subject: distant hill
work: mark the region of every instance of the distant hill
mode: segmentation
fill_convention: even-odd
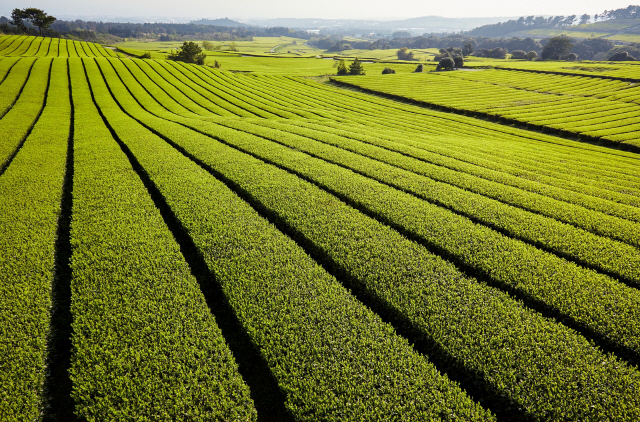
[[[617,41],[640,42],[640,6],[629,6],[629,7],[596,14],[593,18],[589,15],[553,16],[546,17],[540,16],[529,16],[497,23],[484,25],[464,33],[464,35],[476,37],[518,37],[545,38],[563,34],[574,38],[604,38]]]
[[[248,26],[244,24],[237,21],[226,18],[221,19],[203,19],[189,22],[193,24],[198,24],[216,26],[241,27]]]
[[[437,16],[425,16],[410,19],[386,21],[376,20],[323,19],[307,18],[302,19],[292,18],[262,19],[248,19],[242,21],[252,25],[271,27],[278,27],[282,26],[291,28],[313,30],[319,29],[336,30],[360,30],[368,32],[391,32],[405,30],[417,34],[436,32],[453,32],[472,29],[480,26],[509,20],[514,18],[508,17],[468,18],[448,18]]]

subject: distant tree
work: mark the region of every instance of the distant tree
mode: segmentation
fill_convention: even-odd
[[[559,60],[569,52],[573,48],[572,39],[564,35],[560,35],[552,38],[547,42],[543,49],[542,54],[542,60]]]
[[[348,73],[348,71],[345,63],[343,59],[341,59],[338,64],[337,67],[337,75],[347,75]]]
[[[633,61],[637,60],[636,58],[632,56],[626,51],[622,51],[611,55],[608,59],[608,60],[613,61]]]
[[[14,9],[12,12],[12,19],[10,23],[16,26],[20,31],[26,32],[26,26],[24,22],[26,20],[30,21],[31,24],[39,29],[40,36],[42,36],[42,31],[50,27],[56,19],[56,18],[45,13],[43,10],[35,8],[26,8],[24,9]]]
[[[575,15],[573,15],[565,17],[561,24],[563,26],[571,26],[576,19],[577,16]]]
[[[462,56],[455,56],[453,60],[454,60],[454,67],[458,69],[463,68],[464,64],[464,60]]]
[[[582,43],[588,46],[592,50],[594,54],[601,52],[607,52],[614,48],[614,43],[610,40],[605,39],[601,38],[592,38],[581,41]]]
[[[206,55],[202,50],[196,43],[189,41],[190,42],[185,41],[182,46],[175,52],[170,53],[168,57],[170,60],[181,61],[188,63],[193,63],[203,65],[205,61]]]
[[[463,47],[462,49],[462,53],[465,57],[470,55],[474,52],[475,48],[472,43],[466,43]]]
[[[228,50],[231,51],[238,51],[235,42],[231,42],[228,46]]]
[[[217,69],[221,68],[221,65],[216,59],[214,63],[214,68],[218,68]]]
[[[585,24],[589,23],[590,19],[590,15],[588,14],[583,14],[580,18],[580,24]]]
[[[145,52],[145,53],[139,56],[139,58],[144,59],[151,59],[151,55],[150,52]]]
[[[526,59],[527,57],[525,51],[521,50],[515,50],[511,52],[511,59]]]
[[[424,67],[423,66],[422,64],[419,64],[416,68],[414,72],[418,73],[423,72]]]
[[[356,57],[349,67],[349,75],[364,75],[365,73],[364,69],[361,63],[357,57]]]
[[[382,72],[382,74],[395,74],[396,72],[395,70],[387,67],[385,67]]]
[[[526,58],[529,60],[533,60],[537,58],[538,56],[537,52],[535,51],[530,51],[526,54]]]
[[[572,48],[571,53],[575,53],[581,61],[582,60],[591,60],[594,55],[594,53],[590,46],[586,44],[583,42],[577,44]]]
[[[209,51],[213,51],[215,48],[215,44],[209,41],[204,41],[202,42],[202,46],[205,50]]]
[[[441,59],[436,68],[437,71],[444,70],[453,70],[455,65],[454,60],[449,57],[444,57],[446,58]]]
[[[575,53],[569,53],[563,57],[564,60],[569,61],[575,61],[578,59],[578,55]]]
[[[15,8],[12,12],[11,17],[11,19],[9,23],[17,27],[19,31],[25,32],[26,30],[26,26],[24,23],[24,19],[26,19],[26,15],[23,10]]]
[[[414,53],[409,51],[407,47],[403,47],[396,52],[399,61],[400,60],[414,60]]]

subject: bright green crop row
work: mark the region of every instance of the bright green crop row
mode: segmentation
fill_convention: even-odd
[[[0,142],[0,170],[3,168],[25,139],[37,120],[44,107],[50,78],[49,76],[52,66],[52,59],[43,59],[35,62],[29,76],[19,97],[15,102],[10,110],[0,120],[0,125],[2,128],[2,142]]]
[[[195,132],[145,112],[120,84],[111,67],[103,61],[98,61],[110,87],[126,111],[200,160],[216,174],[262,209],[283,227],[288,227],[298,240],[326,259],[326,263],[353,285],[363,289],[373,302],[409,321],[412,327],[436,344],[440,351],[432,353],[487,390],[485,394],[506,396],[535,418],[554,419],[563,414],[572,419],[633,418],[640,409],[636,403],[639,374],[615,358],[607,357],[573,332],[526,309],[503,293],[464,277],[453,267],[391,229],[363,215],[324,191],[294,176]],[[201,121],[180,119],[182,124],[191,124],[228,142],[260,145],[265,153],[266,143],[258,138]],[[272,143],[273,154],[283,149]],[[598,391],[596,385],[605,387],[609,392]],[[189,218],[189,222],[197,225],[198,218]],[[562,361],[548,357],[562,355]],[[172,172],[159,170],[158,175]],[[190,192],[201,191],[193,187]]]
[[[0,62],[0,83],[2,83],[9,72],[14,65],[18,62],[19,58],[3,58]]]
[[[5,56],[18,56],[29,57],[33,56],[42,57],[118,57],[115,53],[95,43],[89,43],[82,41],[78,41],[56,38],[43,37],[7,36],[0,40],[0,57]]]
[[[441,173],[446,173],[438,179],[460,185],[459,179],[462,178],[464,188],[505,201],[509,203],[527,208],[578,226],[605,235],[633,244],[638,238],[634,224],[622,222],[618,219],[592,213],[579,207],[557,202],[557,200],[570,201],[575,204],[637,221],[640,217],[640,211],[635,208],[592,197],[581,193],[567,191],[561,188],[549,187],[539,183],[525,180],[517,176],[509,176],[491,169],[484,168],[435,155],[422,152],[416,157],[423,160],[429,160],[436,165],[432,170]],[[535,193],[549,196],[554,199],[528,194],[502,185],[506,183],[521,189],[523,188]],[[439,166],[444,166],[453,170],[448,172]],[[609,221],[608,225],[602,225],[600,220]],[[478,175],[488,180],[477,180]]]
[[[17,48],[27,36],[20,36],[18,37],[11,37],[8,41],[8,42],[3,43],[3,47],[0,51],[0,55],[4,56]]]
[[[21,91],[26,84],[36,60],[34,59],[22,59],[14,65],[0,86],[0,118],[3,118],[17,99]]]
[[[513,110],[517,106],[522,109],[527,109],[530,104],[548,103],[551,99],[548,94],[533,92],[528,92],[506,86],[490,85],[459,79],[455,81],[434,80],[435,76],[418,78],[413,75],[400,75],[400,77],[380,79],[380,77],[348,78],[335,78],[336,81],[374,91],[410,99],[427,104],[434,104],[445,108],[480,112],[492,115],[502,116],[501,109],[506,106]],[[591,129],[580,131],[558,125],[552,127],[592,136],[599,137],[610,134]],[[592,98],[588,101],[588,106],[585,110],[599,106],[612,100]],[[519,117],[515,119],[522,122],[543,125],[534,118],[525,118]],[[589,119],[579,114],[570,121],[581,121],[587,124]],[[624,140],[632,142],[640,138],[631,133]],[[609,115],[611,121],[616,121],[617,111],[613,110]],[[464,95],[464,92],[474,92],[473,98]],[[552,110],[555,116],[561,115],[559,110]],[[640,108],[634,104],[634,108],[640,116]],[[540,114],[541,121],[549,117]]]
[[[573,186],[575,193],[567,192],[559,182],[555,184],[562,186],[560,189],[554,188],[548,188],[537,182],[523,180],[520,173],[514,176],[507,177],[500,173],[488,168],[480,169],[476,166],[462,163],[456,163],[451,160],[443,160],[436,157],[434,159],[436,164],[448,166],[457,171],[463,171],[473,175],[478,175],[497,182],[511,184],[517,187],[548,195],[555,199],[569,200],[575,204],[585,206],[623,217],[636,220],[640,218],[637,209],[615,204],[608,201],[597,200],[581,192],[586,191],[589,193],[595,189],[583,188],[578,182]],[[594,191],[599,196],[603,196],[616,201],[628,202],[629,204],[636,205],[638,200],[633,198],[628,198],[622,195],[609,194],[608,192]],[[631,239],[636,238],[634,234]]]
[[[270,131],[247,123],[220,121],[221,124],[263,137],[345,167],[403,191],[411,193],[438,205],[443,206],[506,234],[570,259],[640,284],[640,255],[634,247],[586,232],[541,215],[528,212],[462,189],[418,175],[422,162],[409,157],[380,148],[307,128],[301,123],[295,125],[271,121],[260,122],[260,126],[275,128],[281,132]]]
[[[308,257],[301,248],[262,218],[247,204],[224,185],[151,132],[123,113],[113,100],[94,62],[87,62],[87,68],[97,103],[121,140],[126,143],[194,241],[246,331],[262,354],[286,399],[286,406],[296,420],[377,420],[386,418],[483,420],[492,418],[445,377],[441,376],[425,358],[412,350],[407,341],[397,336],[392,328],[360,303],[332,277]],[[136,102],[119,82],[110,66],[103,67],[110,80],[111,91],[120,93],[120,102],[128,108],[137,108]],[[178,125],[159,121],[168,130],[178,130],[177,136],[189,135],[188,131]]]
[[[477,273],[485,275],[499,284],[513,289],[530,298],[546,304],[577,323],[618,344],[640,353],[640,326],[636,321],[640,315],[634,316],[636,310],[640,311],[640,292],[599,274],[582,268],[516,240],[507,238],[483,226],[477,225],[465,218],[362,176],[288,148],[271,144],[263,140],[227,134],[225,140],[241,149],[311,180],[380,220],[408,233]],[[285,138],[288,134],[280,132],[269,136]],[[222,131],[218,129],[216,136],[222,137]],[[260,136],[264,136],[269,130],[263,130]],[[624,262],[620,262],[620,269],[624,268]]]
[[[592,146],[588,144],[577,144],[573,141],[560,138],[487,122],[463,116],[440,112],[404,104],[355,92],[323,86],[306,80],[296,79],[297,83],[292,85],[304,86],[307,94],[319,99],[327,99],[327,106],[339,100],[342,105],[347,98],[358,99],[358,109],[363,111],[370,103],[373,108],[377,105],[384,106],[384,115],[394,110],[401,110],[408,113],[403,113],[403,119],[410,119],[415,115],[429,116],[428,125],[423,119],[421,124],[416,122],[416,128],[421,128],[422,132],[431,132],[431,124],[435,122],[448,123],[448,133],[468,133],[475,138],[482,136],[482,142],[491,142],[491,138],[498,137],[510,139],[510,146],[517,147],[514,141],[513,135],[517,136],[518,144],[525,142],[529,144],[534,144],[536,149],[545,147],[540,142],[568,147],[572,151],[581,150],[580,156],[573,155],[573,161],[583,161],[583,156],[589,157],[598,156],[598,161],[602,161],[602,148]],[[619,159],[612,156],[631,157],[634,162],[638,156],[632,153],[617,151],[608,151],[607,161],[612,167]],[[395,122],[402,131],[420,132],[412,130],[412,126],[405,124],[404,120],[384,119],[380,123],[388,125]],[[378,119],[382,111],[378,110]],[[553,154],[547,158],[554,158]],[[273,80],[273,77],[264,76]]]
[[[234,78],[241,78],[242,80],[241,84],[245,86],[248,84],[253,84],[257,80],[263,80],[268,78],[266,77],[259,77],[259,78],[251,76],[251,77],[243,75],[235,75]],[[270,92],[274,93],[282,83],[283,78],[277,78],[277,84],[270,83],[269,88]],[[297,110],[300,110],[300,106],[296,105],[296,101],[300,101],[300,95],[298,98],[290,99],[293,107]],[[325,107],[329,106],[333,100],[329,99],[324,103],[320,103],[319,106],[321,107]],[[196,68],[192,67],[194,72],[203,73],[203,71]],[[220,72],[209,71],[205,73],[211,73],[220,75]],[[385,114],[389,114],[389,110],[385,109]],[[270,77],[269,80],[272,80],[276,78]],[[317,113],[317,108],[313,111]],[[402,118],[407,118],[406,114]],[[296,85],[300,86],[300,84],[292,84]],[[291,87],[287,87],[288,90]],[[344,111],[342,109],[342,114]],[[511,138],[511,143],[513,140]],[[376,113],[379,115],[379,112]],[[184,66],[185,68],[188,66]],[[414,110],[416,109],[414,106]]]
[[[71,227],[72,262],[71,303],[74,352],[70,369],[76,416],[90,420],[177,420],[253,420],[257,416],[248,389],[238,372],[234,359],[177,244],[144,186],[96,110],[81,61],[70,59],[71,79],[74,107],[74,152],[73,217]]]
[[[618,204],[572,192],[567,192],[524,179],[518,182],[517,176],[509,176],[490,169],[486,169],[425,151],[419,143],[404,140],[399,138],[383,139],[372,136],[360,135],[342,126],[336,125],[341,130],[341,135],[351,138],[414,158],[422,162],[418,165],[407,169],[440,181],[516,206],[557,219],[595,233],[625,242],[632,245],[638,245],[640,226],[635,222],[583,208],[586,204],[592,208],[594,203],[602,210],[632,219],[637,213],[637,208],[622,204]],[[517,186],[509,186],[503,183],[514,180]],[[528,186],[533,192],[521,189]],[[569,200],[574,203],[564,202]]]
[[[26,142],[8,168],[0,177],[0,273],[3,281],[0,285],[0,380],[0,414],[3,420],[22,421],[35,421],[39,417],[45,371],[45,356],[51,308],[51,291],[56,269],[54,263],[57,222],[59,216],[71,115],[67,77],[66,62],[58,61],[53,64],[52,79],[46,107]]]
[[[147,62],[136,62],[146,73],[152,80],[161,86],[169,87],[181,93],[201,107],[207,110],[203,115],[212,115],[223,114],[218,105],[221,99],[235,105],[242,104],[243,108],[250,113],[252,117],[275,118],[276,116],[252,104],[243,104],[243,101],[238,99],[236,94],[219,89],[214,92],[208,91],[193,83],[187,78],[177,79],[170,71],[171,67],[162,66],[157,62]]]
[[[536,92],[595,97],[600,98],[615,98],[619,99],[628,97],[640,92],[635,85],[628,82],[595,78],[591,78],[587,76],[569,76],[515,71],[493,70],[486,70],[474,72],[443,72],[438,75],[455,79],[462,79],[481,83],[512,87]]]
[[[527,180],[593,196],[615,202],[635,206],[640,206],[640,183],[626,183],[621,179],[608,176],[597,177],[601,180],[590,180],[587,185],[581,173],[568,173],[558,172],[556,167],[544,165],[540,163],[536,166],[527,164],[524,159],[516,164],[514,159],[505,159],[492,155],[492,149],[475,149],[472,154],[462,145],[454,145],[452,141],[443,146],[442,138],[428,143],[421,143],[406,139],[407,144],[433,152],[453,159],[460,160],[466,163],[501,172]],[[316,127],[322,131],[334,132],[339,131],[342,136],[359,138],[361,131],[356,127],[344,125],[342,130],[332,128],[326,125]],[[384,138],[393,143],[408,137],[400,132],[386,134],[380,130],[375,137]],[[515,154],[515,159],[520,159],[521,155]],[[452,140],[449,136],[446,141]]]
[[[268,117],[292,119],[300,118],[300,115],[286,109],[292,108],[290,106],[284,107],[280,104],[275,103],[267,99],[262,98],[247,90],[241,94],[242,100],[246,103],[254,105],[260,109],[267,110],[274,115]],[[156,66],[162,65],[176,80],[183,81],[191,86],[203,87],[194,82],[193,73],[185,66],[172,65],[166,62],[155,62]],[[229,94],[237,96],[238,91],[231,86],[221,81],[221,83],[209,85],[209,91],[212,85]]]
[[[36,38],[32,36],[28,36],[24,37],[20,37],[13,43],[0,53],[3,55],[20,56],[22,52],[24,52]]]

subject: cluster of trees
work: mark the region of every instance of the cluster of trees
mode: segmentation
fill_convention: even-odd
[[[214,44],[213,42],[207,41],[203,41],[202,44],[202,48],[203,48],[208,51],[219,51],[223,49],[223,45],[221,44]],[[230,42],[227,46],[225,50],[228,51],[238,51],[237,46],[234,42]]]
[[[0,17],[0,32],[8,34],[18,34],[22,33],[37,34],[36,28],[42,29],[42,35],[57,37],[67,36],[93,42],[102,34],[109,36],[113,39],[120,38],[159,38],[163,41],[181,41],[195,38],[204,40],[219,41],[250,40],[257,36],[289,36],[307,39],[311,36],[305,31],[296,31],[281,27],[265,28],[240,26],[236,27],[211,25],[200,23],[175,24],[171,23],[133,23],[99,22],[77,20],[73,21],[53,20],[48,27],[38,27],[39,20],[35,20],[31,18],[21,18],[22,25],[15,21],[13,15],[11,19]],[[31,8],[23,10],[40,10]]]
[[[485,25],[463,33],[469,36],[476,36],[497,37],[506,35],[510,33],[527,30],[543,28],[565,28],[572,25],[581,24],[586,24],[592,21],[590,14],[584,14],[579,17],[577,15],[563,16],[553,16],[546,18],[542,16],[533,16],[521,17],[516,20],[511,20],[494,24]],[[597,22],[615,19],[631,19],[640,17],[640,6],[629,5],[628,7],[604,12],[593,15],[593,21]]]
[[[599,19],[603,21],[614,19],[632,19],[640,17],[640,6],[635,5],[631,5],[626,8],[608,11],[606,10],[602,13],[598,15],[595,15],[596,21]]]
[[[410,61],[415,60],[414,55],[414,53],[410,51],[407,47],[402,47],[404,48],[399,49],[396,54],[397,54],[398,60],[405,60]]]
[[[202,50],[197,44],[193,42],[189,42],[185,41],[182,46],[174,52],[173,51],[168,55],[168,59],[177,61],[181,61],[187,63],[194,63],[200,65],[204,65],[206,57],[206,54]]]
[[[354,58],[356,59],[351,63],[348,69],[344,60],[340,60],[337,66],[337,75],[341,76],[346,75],[365,75],[364,69],[361,63],[358,58]]]
[[[542,16],[535,16],[521,17],[516,20],[512,20],[481,26],[472,30],[464,32],[465,35],[472,36],[499,37],[514,32],[543,28],[564,28],[573,25],[577,19],[577,15],[572,15],[568,16],[553,16],[546,18]],[[590,16],[585,14],[581,16],[579,23],[588,23],[590,20]]]

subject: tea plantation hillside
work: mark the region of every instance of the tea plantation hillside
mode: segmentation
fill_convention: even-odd
[[[570,132],[590,123],[609,130],[636,116],[632,87],[574,76],[549,76],[547,87],[536,74],[505,70],[467,73],[369,76],[338,79],[341,83],[431,103],[426,107],[299,77],[237,73],[171,61],[122,57],[98,45],[46,38],[8,37],[0,38],[0,384],[0,420],[290,420],[294,421],[473,420],[640,420],[640,154],[452,112],[434,105],[489,114],[504,107],[504,116],[530,115],[520,121]],[[615,138],[600,132],[599,138],[634,146],[638,137]],[[599,120],[586,111],[603,110]],[[592,83],[602,95],[589,95]],[[533,118],[545,114],[554,123]]]

